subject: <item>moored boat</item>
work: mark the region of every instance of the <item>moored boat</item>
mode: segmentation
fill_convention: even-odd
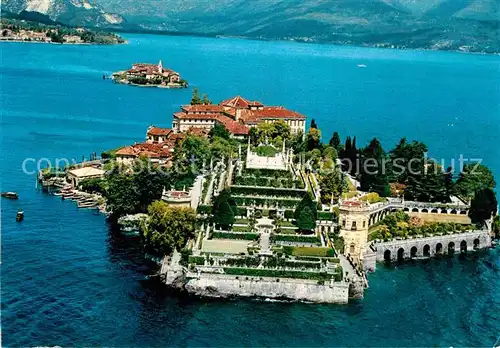
[[[16,221],[22,221],[24,218],[24,212],[22,211],[18,211],[16,215]]]
[[[15,192],[2,192],[1,195],[2,197],[10,199],[18,199],[19,197],[19,195]]]

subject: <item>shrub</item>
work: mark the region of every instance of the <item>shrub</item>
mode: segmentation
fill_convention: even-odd
[[[301,271],[296,271],[274,270],[266,269],[244,268],[224,268],[224,272],[227,274],[260,277],[276,277],[287,278],[308,279],[322,281],[328,281],[333,278],[333,275],[328,274],[324,273]]]
[[[294,256],[317,257],[336,257],[334,249],[325,247],[303,247],[287,246],[283,246],[283,249],[286,254]]]
[[[256,152],[258,156],[269,157],[273,157],[280,151],[275,148],[276,147],[271,146],[263,145],[265,146],[260,146],[256,148]]]
[[[281,241],[292,242],[313,243],[319,243],[320,241],[318,237],[316,236],[311,236],[291,235],[275,234],[270,237],[271,241]]]
[[[219,239],[228,239],[247,240],[258,240],[259,236],[259,234],[253,233],[240,233],[222,232],[216,231],[212,233],[212,238]]]
[[[198,256],[189,256],[188,261],[189,264],[204,265],[206,259],[204,258],[206,257]]]
[[[334,214],[331,212],[326,212],[318,211],[317,215],[317,219],[320,220],[324,220],[333,221],[334,219]]]
[[[200,205],[199,207],[198,205],[197,212],[199,214],[211,214],[212,210],[212,206],[204,205]]]

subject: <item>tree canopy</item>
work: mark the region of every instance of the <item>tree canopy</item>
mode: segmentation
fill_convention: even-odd
[[[493,189],[496,187],[496,183],[492,173],[486,166],[479,164],[474,163],[470,164],[465,164],[456,182],[455,189],[458,194],[465,198],[470,198],[474,197],[475,193],[481,190],[489,188],[489,189]]]
[[[314,219],[316,219],[317,215],[317,208],[316,204],[312,199],[310,193],[306,193],[303,198],[297,206],[294,215],[295,220],[298,220],[301,213],[307,206],[311,211],[313,215]]]
[[[495,193],[491,188],[484,188],[477,191],[474,197],[471,202],[471,206],[469,211],[469,215],[473,223],[481,223],[491,218],[492,214],[496,216],[498,203],[496,198]]]
[[[230,230],[235,220],[235,216],[237,212],[237,207],[235,202],[232,198],[228,189],[224,190],[215,198],[212,210],[213,218],[216,227],[225,230]]]
[[[180,207],[173,207],[162,201],[155,201],[149,206],[148,211],[149,216],[147,222],[143,228],[143,238],[147,250],[159,255],[168,255],[172,253],[174,249],[180,251],[185,246],[189,239],[193,238],[196,224],[196,214],[194,210],[190,208]]]

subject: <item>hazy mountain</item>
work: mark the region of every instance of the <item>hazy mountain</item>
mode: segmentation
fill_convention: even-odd
[[[239,36],[268,39],[293,39],[297,40],[361,45],[440,49],[458,49],[488,52],[499,52],[498,25],[500,21],[500,0],[140,0],[97,0],[96,8],[107,13],[117,13],[126,18],[128,27],[135,26],[143,29],[216,35]],[[82,3],[86,0],[3,0],[8,3],[35,4],[48,12],[47,3]],[[64,21],[64,16],[59,12],[58,20]],[[97,25],[104,25],[102,19]]]
[[[19,13],[22,11],[33,12],[37,12],[47,16],[52,20],[71,25],[80,26],[80,25],[98,27],[121,26],[124,21],[123,17],[115,13],[106,12],[94,1],[92,4],[85,0],[2,0],[1,9],[14,13]]]

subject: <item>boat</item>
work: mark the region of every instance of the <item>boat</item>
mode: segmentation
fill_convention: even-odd
[[[19,197],[17,193],[15,192],[2,192],[1,195],[2,197],[10,199],[18,199]]]
[[[22,211],[18,211],[16,217],[16,221],[22,221],[24,218],[24,212]]]
[[[364,64],[358,64],[357,67],[360,68],[365,68],[368,67]]]

